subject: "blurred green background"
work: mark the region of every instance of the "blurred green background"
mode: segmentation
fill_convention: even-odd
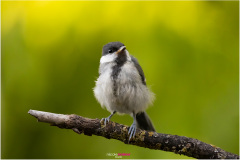
[[[147,79],[147,83],[156,95],[156,102],[147,111],[153,122],[158,132],[191,137],[217,146],[227,151],[239,154],[239,86],[238,82],[239,50],[239,2],[235,1],[229,2],[198,1],[194,2],[146,2],[112,2],[108,1],[94,2],[47,2],[35,1],[29,2],[3,1],[1,6],[2,12],[1,18],[2,52],[2,72],[1,143],[1,158],[108,158],[107,153],[132,153],[127,158],[189,158],[168,152],[152,150],[125,144],[116,140],[109,140],[102,137],[79,135],[70,130],[61,129],[42,123],[37,123],[35,119],[26,112],[31,109],[67,114],[73,113],[90,118],[100,118],[109,116],[109,112],[102,109],[95,99],[92,89],[98,76],[98,67],[103,45],[112,41],[120,41],[124,43],[131,54],[138,58]],[[133,119],[128,115],[121,116],[117,115],[111,119],[121,124],[131,125]]]

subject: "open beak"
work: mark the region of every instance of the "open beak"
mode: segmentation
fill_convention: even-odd
[[[121,46],[123,47],[120,47],[118,51],[115,53],[118,54],[122,52],[126,49],[126,46]]]

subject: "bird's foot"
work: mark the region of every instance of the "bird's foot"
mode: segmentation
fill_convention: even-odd
[[[108,122],[109,124],[110,118],[117,112],[115,111],[114,110],[110,116],[106,118],[102,118],[101,121],[101,122],[104,121],[104,123],[105,127]]]
[[[129,140],[130,142],[131,138],[134,138],[136,131],[137,128],[135,123],[133,123],[130,127],[128,132],[129,136]]]
[[[103,121],[105,126],[107,125],[108,122],[109,124],[110,118],[111,117],[106,117],[108,118],[103,118],[102,117],[101,122]]]

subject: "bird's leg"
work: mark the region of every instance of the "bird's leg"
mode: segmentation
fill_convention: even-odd
[[[109,116],[106,118],[102,118],[101,121],[105,121],[104,122],[105,127],[106,125],[110,120],[110,119],[116,112],[117,111],[113,111],[113,113]]]
[[[136,132],[136,127],[137,129],[136,124],[136,115],[133,111],[133,122],[129,129],[128,133],[129,135],[129,142],[130,140],[130,139],[134,137]]]

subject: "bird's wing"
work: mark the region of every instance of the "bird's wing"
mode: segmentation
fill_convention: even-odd
[[[143,70],[142,69],[138,62],[138,61],[135,57],[131,56],[131,59],[137,69],[140,76],[141,76],[142,82],[145,86],[146,85],[146,81]]]

